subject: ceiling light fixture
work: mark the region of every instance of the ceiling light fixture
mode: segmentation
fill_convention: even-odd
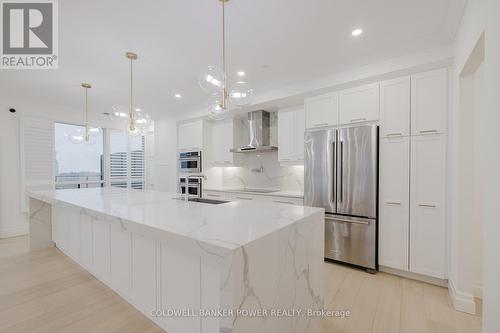
[[[126,58],[130,60],[130,85],[129,108],[129,112],[126,127],[127,133],[131,136],[138,136],[142,134],[150,128],[152,122],[150,116],[146,113],[142,112],[142,110],[137,107],[134,111],[133,100],[133,61],[138,59],[138,55],[132,52],[126,52]]]
[[[213,96],[208,105],[209,116],[216,120],[225,118],[228,116],[231,106],[241,106],[249,104],[253,94],[253,90],[248,83],[240,81],[235,84],[230,88],[228,86],[227,77],[226,58],[225,5],[229,0],[219,0],[221,4],[222,14],[222,71],[216,66],[209,66],[199,79],[199,86],[208,93]]]
[[[243,71],[238,71],[237,74],[239,77],[243,77],[247,74]]]
[[[70,141],[75,144],[79,144],[83,143],[88,144],[95,144],[95,137],[100,133],[100,129],[96,127],[90,127],[88,120],[88,89],[92,88],[91,84],[87,83],[81,83],[81,87],[85,89],[85,128],[83,129],[79,128],[72,132],[69,136]]]
[[[351,34],[356,37],[361,35],[363,32],[363,30],[359,28],[358,28],[354,30],[353,30]]]
[[[182,98],[182,95],[178,93],[177,93],[173,96],[178,99]]]

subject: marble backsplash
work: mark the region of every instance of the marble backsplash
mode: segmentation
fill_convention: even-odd
[[[242,155],[242,159],[241,167],[213,167],[206,171],[208,178],[204,185],[208,188],[266,188],[279,189],[283,191],[299,192],[303,192],[304,188],[304,166],[280,166],[278,159],[278,152],[253,153],[246,153]],[[277,133],[277,112],[272,112],[270,116],[270,139],[271,145],[278,146]],[[248,122],[246,118],[241,118],[236,120],[238,125],[237,130],[240,137],[240,142],[248,143]]]
[[[223,187],[236,188],[248,187],[249,188],[274,188],[286,191],[303,192],[304,182],[304,166],[281,166],[278,161],[277,152],[266,152],[261,154],[253,153],[248,153],[244,155],[243,160],[244,167],[229,167],[223,168],[222,175],[222,183]]]

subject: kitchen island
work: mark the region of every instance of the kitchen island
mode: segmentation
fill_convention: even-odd
[[[277,332],[315,332],[319,319],[309,311],[323,309],[323,275],[324,209],[263,202],[230,202],[215,204],[179,201],[178,194],[111,188],[35,191],[30,193],[30,244],[33,250],[56,245],[61,251],[119,294],[168,333]]]

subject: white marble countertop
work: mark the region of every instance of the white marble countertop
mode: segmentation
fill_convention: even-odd
[[[232,202],[216,205],[177,200],[178,194],[163,192],[113,188],[93,188],[91,189],[78,189],[38,191],[29,192],[31,197],[53,204],[59,202],[152,228],[156,230],[187,237],[199,241],[227,250],[233,250],[245,245],[314,214],[324,214],[324,209],[308,207],[262,202]]]
[[[302,192],[285,191],[277,190],[273,192],[265,193],[256,192],[252,191],[247,191],[242,188],[212,188],[208,187],[210,188],[204,188],[202,189],[207,191],[224,192],[236,193],[252,195],[270,196],[283,197],[294,198],[298,198],[302,199],[304,197],[304,193]]]

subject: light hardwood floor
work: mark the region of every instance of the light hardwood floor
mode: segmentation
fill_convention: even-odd
[[[0,332],[18,333],[119,333],[159,333],[163,331],[99,281],[54,248],[30,253],[27,236],[0,240]],[[325,308],[336,310],[350,310],[351,316],[347,318],[327,318],[322,321],[318,333],[356,332],[365,333],[477,333],[481,332],[481,318],[453,310],[446,289],[439,287],[382,273],[371,275],[361,271],[325,262]]]

